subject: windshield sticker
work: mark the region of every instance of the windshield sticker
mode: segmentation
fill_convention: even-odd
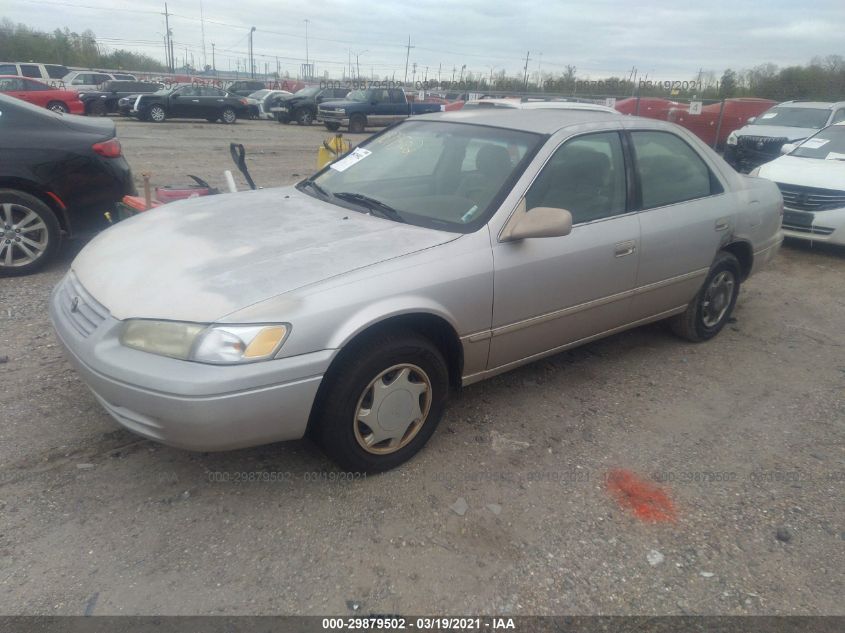
[[[825,158],[827,160],[837,160],[841,161],[845,160],[845,153],[835,152],[829,152]]]
[[[776,117],[778,113],[765,113],[759,118],[764,119],[770,119]]]
[[[330,168],[340,172],[344,171],[353,165],[359,162],[371,154],[372,152],[363,148],[355,148],[352,152],[345,157],[331,164]]]
[[[815,138],[817,139],[810,139],[801,144],[801,147],[805,149],[816,149],[820,148],[829,142],[829,139]]]

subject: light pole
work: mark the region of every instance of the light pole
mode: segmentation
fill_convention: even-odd
[[[212,70],[216,77],[215,51],[215,43],[211,41],[212,53]]]
[[[250,77],[254,78],[254,67],[253,44],[253,34],[256,30],[256,26],[252,26],[249,35],[249,53]]]
[[[311,74],[309,62],[308,38],[308,25],[310,21],[309,19],[305,19],[305,35],[306,57],[306,72],[309,76],[309,79]]]
[[[357,79],[360,80],[360,70],[359,57],[360,55],[368,52],[368,48],[367,50],[356,52],[356,67]]]

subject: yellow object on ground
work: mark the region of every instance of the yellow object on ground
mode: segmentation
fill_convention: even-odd
[[[318,150],[317,167],[319,169],[323,168],[328,163],[332,162],[350,150],[350,144],[348,140],[343,139],[342,134],[337,134],[332,137],[324,141]]]

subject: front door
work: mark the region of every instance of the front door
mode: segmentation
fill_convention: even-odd
[[[492,369],[521,361],[613,329],[629,322],[628,310],[636,280],[640,228],[637,214],[629,212],[626,171],[620,133],[614,131],[584,134],[566,141],[551,157],[526,193],[525,202],[528,214],[533,207],[553,207],[568,209],[573,215],[573,228],[569,236],[527,239],[515,242],[494,242],[494,299],[492,337],[488,367]]]

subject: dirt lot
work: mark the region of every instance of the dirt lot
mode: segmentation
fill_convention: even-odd
[[[733,323],[715,340],[701,346],[681,342],[658,324],[606,339],[466,389],[457,396],[429,446],[413,462],[387,475],[347,481],[306,441],[220,454],[189,453],[140,440],[111,421],[62,357],[45,313],[48,294],[67,269],[79,245],[73,245],[48,270],[27,278],[0,281],[0,613],[52,614],[439,613],[555,614],[845,614],[845,497],[845,251],[786,245],[773,267],[744,285]],[[266,122],[144,124],[120,121],[119,134],[136,176],[149,170],[158,184],[191,172],[221,185],[231,139],[246,144],[255,180],[264,187],[288,183],[312,171],[318,145],[328,132]],[[606,492],[605,474],[619,467],[660,483],[675,501],[677,521],[657,524],[640,521]]]

